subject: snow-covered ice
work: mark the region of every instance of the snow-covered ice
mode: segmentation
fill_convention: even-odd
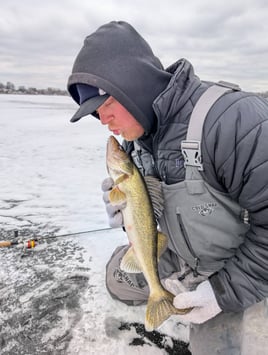
[[[101,182],[106,175],[105,158],[106,141],[110,132],[95,119],[85,118],[75,124],[68,123],[76,108],[69,97],[16,95],[0,95],[0,213],[1,233],[0,240],[13,239],[15,229],[19,231],[19,236],[24,240],[37,237],[47,237],[38,242],[36,248],[24,251],[21,247],[0,248],[0,355],[73,354],[85,355],[92,354],[189,354],[184,344],[178,340],[188,341],[188,328],[172,319],[163,324],[159,332],[148,334],[144,333],[143,323],[146,306],[130,307],[111,299],[105,288],[105,265],[116,246],[127,243],[126,236],[120,229],[109,229],[100,188]],[[83,232],[89,232],[64,237],[65,234]]]

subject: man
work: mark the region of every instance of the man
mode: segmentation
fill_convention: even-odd
[[[168,248],[159,261],[159,274],[165,287],[175,294],[174,305],[179,308],[195,307],[188,315],[177,316],[179,321],[190,322],[190,346],[193,354],[263,354],[268,344],[267,332],[268,314],[266,299],[268,295],[268,165],[268,104],[266,100],[251,93],[242,92],[235,86],[229,88],[208,110],[203,127],[200,128],[202,135],[196,166],[187,166],[187,149],[182,147],[190,131],[189,124],[191,115],[198,101],[213,83],[201,81],[195,74],[192,65],[182,58],[165,70],[147,43],[132,26],[124,22],[111,22],[101,27],[85,39],[84,45],[77,57],[68,84],[68,90],[80,108],[70,121],[74,122],[89,114],[98,118],[111,132],[124,138],[126,148],[143,174],[156,176],[161,180],[165,204],[163,213],[158,223],[169,239]],[[124,245],[115,251],[107,266],[107,287],[112,297],[131,305],[137,305],[147,301],[148,288],[142,274],[128,274],[119,269],[120,261],[129,247]],[[103,184],[104,195],[111,226],[119,226],[123,223],[120,211],[124,206],[111,206],[107,198],[107,192],[114,184],[108,177]]]

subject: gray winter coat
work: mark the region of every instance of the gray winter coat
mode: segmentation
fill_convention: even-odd
[[[219,272],[210,277],[210,281],[214,289],[220,307],[225,311],[239,311],[268,296],[268,175],[268,101],[254,94],[239,91],[224,95],[212,108],[208,114],[203,128],[202,147],[202,154],[204,169],[202,176],[211,186],[218,190],[228,194],[235,201],[249,212],[250,220],[250,229],[236,253]],[[154,102],[153,106],[158,120],[156,131],[150,139],[141,138],[138,143],[152,153],[154,162],[154,171],[144,172],[157,175],[169,185],[183,180],[185,173],[182,154],[180,149],[181,141],[185,139],[190,115],[197,100],[211,83],[202,82],[194,75],[192,65],[185,60],[180,60],[167,70],[174,73],[170,83]]]

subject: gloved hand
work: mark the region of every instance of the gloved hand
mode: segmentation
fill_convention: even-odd
[[[180,277],[180,272],[176,272],[167,278],[161,280],[161,282],[165,289],[172,293],[175,296],[179,294],[179,293],[186,292],[188,291],[186,287],[184,286],[182,282],[178,280],[179,275]]]
[[[199,324],[203,323],[212,318],[222,311],[217,302],[214,292],[210,283],[208,280],[207,280],[200,283],[194,291],[179,293],[174,299],[173,303],[176,308],[185,308],[194,307],[191,312],[187,314],[182,316],[177,316],[183,321]]]
[[[108,213],[109,223],[110,227],[115,228],[123,226],[123,217],[121,211],[126,205],[126,202],[116,205],[112,205],[109,199],[109,194],[112,189],[114,185],[113,178],[109,177],[103,180],[101,188],[102,188],[103,194],[103,199],[105,203],[106,207],[107,215]]]

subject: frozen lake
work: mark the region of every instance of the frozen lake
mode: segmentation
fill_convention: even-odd
[[[41,238],[36,247],[30,250],[24,250],[16,246],[0,249],[0,355],[78,354],[82,355],[93,354],[190,354],[178,339],[187,340],[188,328],[171,320],[162,325],[161,333],[143,334],[144,307],[132,308],[111,300],[105,288],[105,265],[115,247],[127,243],[126,235],[120,230],[101,230],[108,228],[100,186],[106,174],[105,155],[106,143],[109,133],[96,119],[85,118],[75,124],[68,122],[77,107],[69,97],[17,95],[0,95],[0,206],[1,240],[12,239],[17,229],[20,237],[23,241],[37,237]],[[84,232],[86,233],[64,237],[61,235]],[[45,240],[41,237],[49,236],[53,238]]]
[[[6,230],[23,227],[29,228],[33,225],[39,224],[43,226],[43,233],[53,225],[53,228],[58,227],[67,231],[79,231],[84,228],[93,228],[107,224],[100,192],[100,182],[106,174],[105,161],[105,146],[108,133],[95,119],[85,119],[76,124],[69,123],[69,119],[74,111],[75,107],[70,98],[57,96],[38,96],[0,95],[0,130],[1,134],[0,145],[0,191],[1,203],[0,208],[6,211],[0,216],[0,221]]]

